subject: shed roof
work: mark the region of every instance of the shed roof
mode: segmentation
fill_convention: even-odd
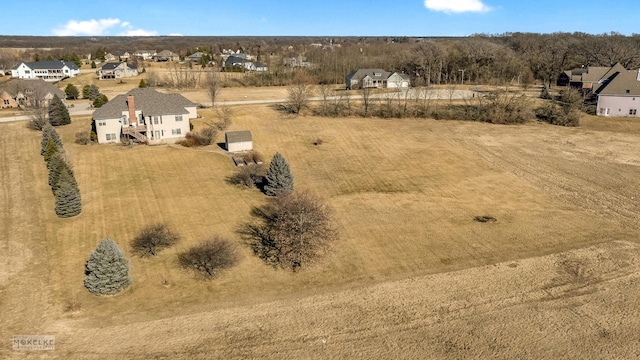
[[[245,130],[241,131],[234,131],[226,132],[225,134],[225,138],[227,143],[232,143],[245,142],[252,141],[252,136],[250,131],[248,130]]]

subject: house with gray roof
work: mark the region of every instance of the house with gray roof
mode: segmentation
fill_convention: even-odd
[[[408,88],[410,85],[409,77],[405,74],[394,72],[390,72],[380,69],[360,69],[351,71],[345,78],[346,86],[346,90],[366,88]]]
[[[22,62],[13,67],[11,71],[12,78],[25,79],[34,79],[38,78],[48,82],[55,82],[67,78],[74,77],[79,74],[80,70],[76,64],[70,61],[60,61],[46,61],[26,62]]]
[[[65,99],[65,93],[54,85],[41,79],[12,79],[0,85],[0,108],[30,107],[39,105],[47,107],[56,94],[64,103]]]
[[[603,81],[601,83],[594,93],[597,98],[597,115],[602,116],[629,117],[640,117],[640,82],[640,70],[621,70],[612,74]]]
[[[116,79],[136,76],[138,75],[138,71],[136,67],[125,62],[108,62],[98,69],[96,73],[100,80],[109,79]]]
[[[179,61],[179,55],[169,50],[164,50],[154,55],[153,56],[153,60],[157,62]]]
[[[179,94],[169,94],[161,93],[151,88],[134,88],[126,94],[117,96],[95,111],[93,115],[93,127],[97,135],[98,143],[120,142],[125,137],[137,142],[154,144],[166,142],[174,142],[178,139],[183,138],[190,129],[190,120],[197,117],[196,105]]]

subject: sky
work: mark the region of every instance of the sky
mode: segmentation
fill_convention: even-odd
[[[640,0],[383,0],[315,0],[282,0],[278,1],[262,0],[225,1],[213,0],[138,0],[85,1],[45,0],[8,1],[2,5],[3,19],[0,23],[0,35],[61,36],[148,36],[163,35],[186,36],[464,36],[476,34],[499,34],[507,32],[533,32],[537,33],[580,32],[595,34],[615,32],[627,35],[640,32],[640,24],[637,16],[640,12]]]

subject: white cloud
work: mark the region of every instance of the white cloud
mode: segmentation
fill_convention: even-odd
[[[447,13],[479,12],[487,12],[491,10],[491,8],[483,3],[482,0],[425,0],[424,4],[427,9],[434,11],[439,11]]]
[[[52,34],[59,36],[68,36],[91,35],[103,35],[106,30],[120,23],[120,20],[116,18],[109,18],[107,19],[102,19],[96,20],[94,19],[82,21],[70,20],[62,28],[54,29]]]
[[[170,33],[169,36],[183,36],[183,34],[179,33]]]
[[[125,29],[117,35],[122,36],[153,36],[157,35],[157,31],[150,30],[136,29],[127,21],[122,21],[117,18],[108,18],[106,19],[94,19],[81,21],[73,20],[69,20],[63,27],[55,29],[52,31],[54,35],[61,36],[96,36],[109,35],[109,30],[118,25]]]
[[[157,35],[157,31],[151,31],[140,29],[130,29],[118,35],[123,36],[155,36]]]

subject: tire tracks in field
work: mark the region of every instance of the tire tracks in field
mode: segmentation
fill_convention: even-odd
[[[640,229],[640,205],[636,199],[640,200],[640,186],[637,180],[640,175],[640,169],[636,166],[612,162],[592,154],[582,153],[578,154],[579,159],[569,159],[563,156],[560,150],[533,144],[526,144],[521,147],[513,146],[488,146],[472,138],[465,138],[461,142],[471,151],[500,170],[513,174],[531,185],[569,203],[601,216],[611,219],[624,227],[636,229]],[[532,149],[537,152],[523,150]]]

